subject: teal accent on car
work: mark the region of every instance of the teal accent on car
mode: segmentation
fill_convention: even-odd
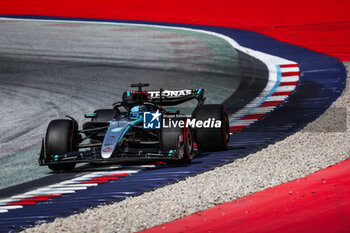
[[[143,117],[141,116],[140,115],[139,119],[136,120],[131,123],[131,125],[136,125],[143,122]]]
[[[140,117],[140,118],[130,123],[130,125],[126,127],[124,131],[118,141],[118,144],[124,136],[131,127],[129,126],[132,125],[136,125],[143,122],[143,117]]]
[[[110,131],[112,132],[118,132],[122,130],[122,128],[115,128]]]

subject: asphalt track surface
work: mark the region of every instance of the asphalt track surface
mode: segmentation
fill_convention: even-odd
[[[129,89],[130,83],[141,82],[150,82],[153,89],[166,88],[176,89],[187,88],[202,88],[206,89],[207,103],[220,103],[229,98],[234,98],[243,106],[251,97],[244,99],[244,91],[235,92],[244,77],[249,76],[243,67],[250,59],[240,55],[225,41],[213,36],[172,29],[163,29],[151,27],[98,25],[89,23],[67,23],[12,21],[0,20],[0,101],[1,109],[0,150],[0,170],[1,188],[7,187],[52,174],[46,167],[38,167],[37,160],[41,139],[50,120],[63,117],[68,114],[76,118],[80,123],[84,121],[82,113],[92,111],[98,108],[108,108],[114,102],[120,99],[122,92]],[[256,79],[262,78],[257,75]],[[246,83],[245,88],[250,86]]]

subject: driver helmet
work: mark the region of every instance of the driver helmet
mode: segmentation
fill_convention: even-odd
[[[142,117],[145,110],[145,106],[143,105],[136,105],[138,106],[133,106],[135,107],[131,108],[130,112],[130,116],[133,118],[137,118]]]

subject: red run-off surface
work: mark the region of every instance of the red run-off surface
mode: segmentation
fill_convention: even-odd
[[[250,232],[269,233],[274,232],[293,233],[298,232],[317,233],[350,232],[350,178],[349,174],[350,166],[350,159],[347,160],[303,178],[272,188],[238,199],[232,202],[219,205],[201,212],[196,213],[184,218],[144,231],[144,233],[169,232],[233,232],[246,233]]]
[[[218,0],[214,1],[200,0],[87,0],[61,0],[57,1],[37,0],[0,0],[0,14],[16,14],[73,17],[154,21],[221,26],[245,29],[265,34],[283,41],[304,47],[336,57],[343,61],[350,61],[350,0],[310,0],[306,1],[300,0],[289,0],[285,1],[275,0],[261,1],[263,0],[236,1]]]

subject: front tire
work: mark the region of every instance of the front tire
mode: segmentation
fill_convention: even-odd
[[[181,158],[176,162],[174,163],[189,163],[192,161],[194,154],[194,139],[193,132],[191,128],[186,128],[173,127],[169,128],[162,128],[161,133],[162,151],[167,152],[172,150],[176,150],[179,154]]]
[[[55,120],[51,121],[47,129],[45,140],[46,148],[46,157],[50,156],[66,154],[74,149],[75,131],[74,127],[74,123],[72,120],[64,119]],[[71,170],[75,167],[76,163],[65,163],[61,164],[51,164],[47,166],[54,171],[62,171]]]

